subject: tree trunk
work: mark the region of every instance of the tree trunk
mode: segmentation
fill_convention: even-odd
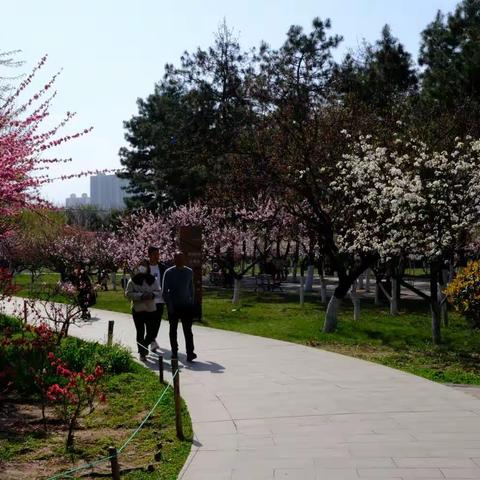
[[[441,315],[440,306],[438,300],[438,270],[431,264],[430,273],[430,287],[432,323],[432,340],[435,345],[439,345],[441,342]]]
[[[307,273],[305,285],[305,292],[312,292],[313,290],[314,270],[314,264],[310,263],[307,268]]]
[[[439,286],[439,294],[438,299],[441,306],[441,318],[444,326],[447,327],[449,326],[448,309],[448,305],[444,291],[448,284],[450,275],[450,271],[445,269],[441,271],[441,282]]]
[[[246,242],[244,239],[242,242],[242,254],[241,269],[242,271],[245,270],[246,264]]]
[[[300,304],[303,308],[304,304],[304,294],[305,290],[304,283],[304,277],[302,274],[300,281],[299,292],[300,300]]]
[[[360,319],[360,299],[357,294],[354,294],[352,297],[353,304],[354,308],[354,321],[359,321]]]
[[[395,316],[399,314],[398,307],[398,280],[392,276],[391,281],[391,291],[390,310],[390,314]]]
[[[45,416],[46,401],[43,394],[42,393],[42,398],[41,403],[42,401],[41,407],[41,411],[43,427],[45,432],[47,432],[47,428],[48,430],[46,415]]]
[[[68,432],[66,442],[66,451],[69,451],[73,449],[74,443],[74,429],[76,421],[76,417],[74,417],[69,423]]]
[[[321,303],[325,305],[327,304],[327,287],[326,280],[322,274],[322,276],[320,280],[320,287]]]
[[[328,304],[325,316],[325,320],[323,328],[323,332],[328,333],[334,332],[337,327],[338,319],[337,321],[338,308],[340,300],[344,298],[360,275],[370,266],[375,259],[372,257],[365,257],[361,259],[361,263],[354,268],[347,274],[345,267],[342,261],[339,257],[332,257],[331,259],[338,274],[338,284]]]
[[[293,282],[296,282],[297,278],[298,265],[299,259],[299,243],[297,240],[296,244],[294,257],[293,270],[292,272],[293,276]]]
[[[370,269],[367,269],[365,275],[365,292],[369,293],[370,291]]]
[[[381,290],[379,284],[380,279],[379,281],[378,279],[375,285],[375,292],[374,303],[376,306],[380,306],[381,304],[381,298],[380,300]]]
[[[340,301],[334,294],[330,300],[327,307],[324,325],[323,330],[324,333],[332,333],[336,331],[338,323],[338,310]]]
[[[111,273],[111,277],[112,289],[115,291],[117,288],[116,275],[116,271]]]
[[[234,281],[234,287],[232,303],[234,304],[238,304],[240,300],[240,294],[241,280],[235,278]]]

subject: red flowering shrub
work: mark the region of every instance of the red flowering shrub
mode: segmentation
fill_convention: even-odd
[[[67,427],[68,431],[66,443],[66,449],[72,449],[74,440],[74,430],[77,425],[79,417],[86,412],[93,413],[95,406],[95,401],[101,402],[105,402],[105,394],[100,391],[100,382],[104,375],[103,369],[97,365],[93,372],[87,374],[85,371],[77,372],[69,370],[65,363],[54,355],[53,352],[49,352],[48,357],[50,361],[50,365],[55,369],[57,375],[63,378],[63,382],[55,383],[49,386],[46,392],[46,396],[49,401],[56,405],[56,409],[60,417]]]
[[[54,353],[58,347],[57,342],[57,335],[45,322],[35,326],[26,325],[19,331],[12,328],[5,328],[1,339],[0,370],[0,393],[5,392],[9,389],[14,389],[23,396],[33,395],[39,399],[41,403],[44,428],[47,428],[45,408],[48,403],[53,403],[59,416],[68,428],[68,432],[66,444],[67,449],[73,447],[74,431],[79,417],[88,411],[93,412],[97,401],[105,401],[105,396],[100,390],[100,384],[105,372],[98,364],[91,372],[84,369],[77,371],[72,370]]]
[[[13,276],[12,272],[8,269],[0,266],[0,300],[6,297],[10,297],[16,293],[20,287],[16,286],[13,281]]]

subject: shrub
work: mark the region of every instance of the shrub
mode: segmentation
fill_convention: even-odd
[[[59,356],[73,369],[79,371],[85,369],[90,370],[99,364],[107,374],[116,374],[131,371],[131,357],[129,351],[118,345],[107,346],[94,342],[86,342],[73,337],[68,337],[62,340],[59,350]]]
[[[470,261],[467,266],[459,271],[453,281],[448,286],[445,292],[449,302],[453,305],[456,310],[462,314],[473,328],[480,328],[480,261]]]
[[[58,347],[57,334],[45,322],[38,325],[22,325],[14,319],[2,317],[0,321],[3,326],[0,336],[0,396],[13,389],[23,397],[33,396],[40,401],[45,432],[47,428],[45,409],[48,402],[53,403],[60,418],[66,424],[68,431],[66,446],[68,450],[73,447],[74,431],[78,424],[78,419],[87,412],[91,413],[95,407],[95,401],[105,401],[105,396],[101,391],[101,381],[106,371],[112,372],[123,371],[130,366],[130,357],[128,351],[117,346],[107,347],[97,344],[91,344],[72,338],[64,339],[61,344],[64,349]],[[61,356],[64,352],[72,361],[72,367]]]
[[[78,424],[78,419],[86,413],[92,413],[95,408],[95,400],[101,402],[105,402],[105,396],[100,389],[100,383],[104,373],[103,369],[98,365],[90,372],[83,370],[78,372],[72,370],[60,359],[50,352],[48,356],[51,367],[55,368],[57,375],[63,378],[63,380],[50,385],[46,391],[46,396],[50,402],[56,406],[57,413],[68,429],[66,444],[66,450],[73,449],[74,437],[74,431]]]

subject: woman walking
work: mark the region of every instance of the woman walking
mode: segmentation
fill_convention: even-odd
[[[85,265],[81,262],[77,262],[70,278],[71,283],[77,288],[77,298],[78,304],[81,310],[81,318],[85,320],[90,319],[91,315],[88,309],[96,303],[96,294],[89,276],[86,270]]]
[[[126,287],[125,296],[131,300],[132,312],[136,330],[136,339],[140,361],[146,361],[146,357],[148,353],[148,345],[154,340],[156,335],[155,322],[156,309],[155,298],[160,294],[160,286],[158,281],[150,272],[148,260],[145,260],[136,267],[133,274]]]

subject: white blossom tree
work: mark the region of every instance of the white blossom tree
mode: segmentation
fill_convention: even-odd
[[[480,142],[467,138],[464,143],[457,138],[455,148],[452,152],[430,150],[423,142],[396,140],[395,150],[376,146],[370,137],[360,137],[351,150],[337,165],[339,173],[338,178],[330,184],[345,206],[342,215],[336,218],[337,241],[340,250],[351,255],[372,255],[385,262],[398,260],[410,255],[421,257],[430,265],[430,294],[428,298],[432,312],[432,335],[434,343],[441,343],[440,305],[438,299],[438,285],[445,262],[449,262],[466,248],[472,235],[480,227]],[[332,328],[327,317],[326,329]]]

